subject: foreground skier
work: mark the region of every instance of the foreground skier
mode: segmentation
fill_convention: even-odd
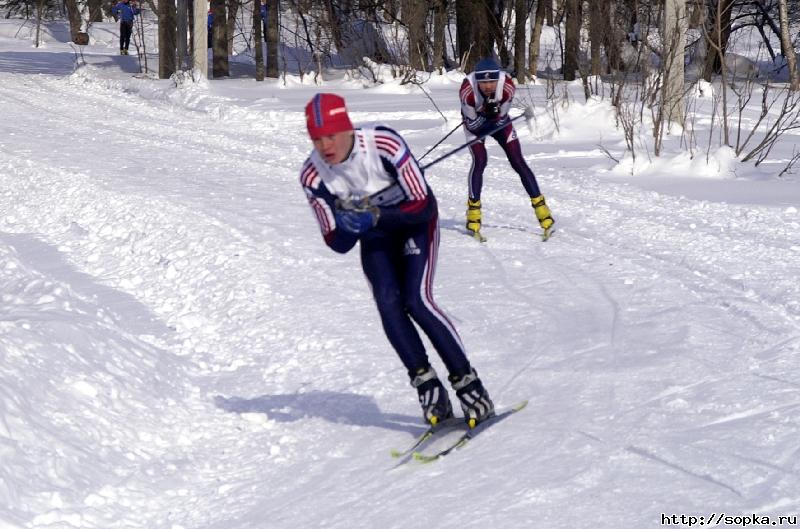
[[[494,413],[494,406],[485,388],[467,359],[462,343],[450,320],[435,304],[432,289],[439,239],[438,213],[436,200],[408,146],[399,134],[384,126],[354,128],[347,113],[344,99],[334,94],[319,93],[305,107],[307,129],[315,147],[302,168],[300,179],[327,246],[340,253],[348,253],[359,241],[362,268],[370,284],[386,335],[408,371],[412,386],[416,388],[425,420],[433,425],[452,416],[452,408],[448,394],[429,361],[414,321],[427,334],[448,370],[450,382],[459,400],[469,426],[473,427]]]

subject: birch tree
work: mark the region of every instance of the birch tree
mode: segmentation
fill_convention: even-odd
[[[790,90],[795,91],[800,90],[800,74],[798,74],[797,60],[790,34],[789,19],[787,0],[778,0],[779,10],[781,42],[787,64],[789,70],[790,84]]]
[[[194,0],[192,5],[193,11],[193,15],[192,20],[193,24],[192,39],[192,67],[196,75],[205,79],[208,75],[207,36],[207,2],[204,0]]]
[[[665,0],[664,22],[662,30],[664,50],[662,105],[662,111],[667,123],[683,125],[685,113],[684,92],[684,47],[687,22],[686,6],[684,0]]]

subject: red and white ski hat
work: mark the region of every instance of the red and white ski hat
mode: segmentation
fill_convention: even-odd
[[[344,99],[337,95],[330,93],[317,93],[305,107],[305,112],[308,132],[312,140],[316,140],[323,136],[330,135],[335,133],[349,130],[353,130],[353,126],[348,115]]]

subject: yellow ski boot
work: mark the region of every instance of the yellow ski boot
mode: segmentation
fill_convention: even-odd
[[[541,226],[544,231],[542,235],[542,240],[547,241],[553,233],[554,220],[550,210],[545,201],[545,197],[542,195],[530,199],[536,216]]]
[[[467,219],[466,224],[466,228],[468,233],[481,242],[485,242],[486,240],[480,232],[481,226],[481,204],[480,200],[474,200],[468,199],[467,203],[468,207],[466,214]]]

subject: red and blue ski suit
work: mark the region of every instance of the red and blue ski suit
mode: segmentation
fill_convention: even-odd
[[[442,359],[450,374],[459,376],[469,373],[471,368],[460,339],[450,320],[433,300],[433,283],[439,240],[438,212],[436,200],[408,146],[399,134],[389,128],[378,126],[354,129],[354,146],[348,158],[339,164],[328,165],[315,149],[302,168],[300,180],[327,246],[340,253],[348,253],[359,241],[362,268],[370,285],[387,338],[410,374],[430,365],[422,340],[413,322],[425,332]],[[370,204],[379,208],[380,216],[376,226],[359,236],[337,228],[334,211],[336,198],[344,200],[369,200]]]
[[[532,198],[541,194],[534,174],[524,159],[516,132],[508,116],[515,92],[515,86],[510,76],[501,71],[495,92],[487,97],[479,89],[474,73],[468,75],[462,83],[460,90],[461,111],[464,123],[466,137],[469,142],[505,124],[503,128],[491,135],[502,147],[513,169],[517,172],[528,195]],[[480,200],[483,183],[483,175],[487,162],[487,154],[484,141],[478,141],[470,146],[472,162],[468,178],[469,190],[469,198],[474,201]],[[488,116],[485,110],[490,102],[499,105],[499,113],[495,116]]]

